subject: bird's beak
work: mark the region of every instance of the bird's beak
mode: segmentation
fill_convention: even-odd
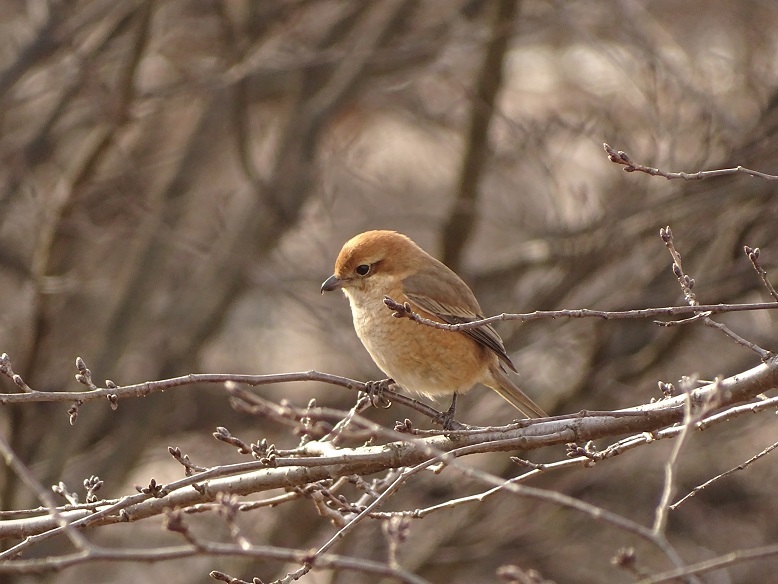
[[[321,287],[320,292],[322,293],[336,290],[341,288],[343,284],[343,281],[339,279],[334,275],[331,275],[328,279],[324,281]]]

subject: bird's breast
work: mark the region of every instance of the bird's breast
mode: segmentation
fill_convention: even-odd
[[[482,380],[489,364],[496,359],[492,353],[462,333],[442,330],[423,325],[406,318],[396,318],[390,309],[383,304],[385,294],[400,302],[408,301],[401,291],[376,294],[350,290],[346,292],[350,302],[355,330],[363,344],[380,369],[406,389],[432,396],[466,391]]]

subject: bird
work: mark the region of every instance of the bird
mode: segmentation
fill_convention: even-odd
[[[401,304],[409,304],[413,312],[433,321],[449,324],[465,323],[484,318],[482,310],[472,291],[455,272],[426,252],[406,235],[390,230],[372,230],[358,234],[344,244],[335,263],[334,273],[321,284],[321,293],[342,289],[349,302],[355,331],[375,363],[389,378],[404,389],[434,399],[449,395],[453,397],[449,415],[453,418],[457,394],[465,393],[479,383],[491,388],[527,417],[549,417],[546,413],[509,378],[506,369],[517,370],[506,351],[502,339],[491,325],[456,331],[439,329],[418,323],[408,318],[396,318],[383,301],[388,297]]]

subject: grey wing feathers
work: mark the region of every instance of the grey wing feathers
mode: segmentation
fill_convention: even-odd
[[[476,299],[467,285],[456,276],[453,283],[443,282],[438,278],[424,272],[420,272],[408,278],[403,282],[407,298],[411,303],[415,304],[421,309],[438,317],[446,323],[451,324],[458,324],[470,322],[484,318]],[[474,329],[468,329],[461,331],[494,352],[503,364],[515,372],[516,369],[506,352],[502,340],[494,328],[490,325],[485,325]]]

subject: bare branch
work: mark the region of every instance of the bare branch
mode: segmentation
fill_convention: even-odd
[[[778,302],[764,303],[722,304],[664,307],[618,311],[604,311],[588,309],[541,310],[528,313],[504,313],[490,317],[464,323],[448,324],[430,320],[413,311],[408,303],[402,304],[389,297],[384,297],[384,303],[399,318],[408,318],[420,324],[444,330],[458,331],[467,330],[501,321],[518,321],[522,323],[536,320],[566,318],[598,318],[603,320],[652,318],[659,316],[677,316],[690,314],[707,313],[713,314],[735,312],[778,309]]]
[[[245,384],[253,387],[278,383],[312,381],[327,383],[352,390],[364,392],[368,391],[370,384],[340,376],[311,370],[304,372],[262,375],[220,374],[193,374],[167,379],[123,386],[119,386],[111,381],[106,381],[106,387],[82,392],[53,392],[37,391],[27,388],[24,393],[14,394],[0,394],[0,405],[35,402],[72,402],[78,405],[96,400],[107,399],[113,408],[117,400],[133,397],[144,397],[152,393],[199,384]],[[387,398],[418,411],[431,419],[440,417],[440,412],[421,402],[386,387],[384,391]],[[14,382],[21,377],[13,373],[9,356],[4,353],[0,357],[0,374],[11,378]]]
[[[674,493],[674,479],[676,466],[680,452],[688,436],[690,427],[707,412],[703,410],[693,411],[691,406],[690,395],[694,381],[690,379],[681,384],[684,394],[684,420],[672,450],[664,466],[664,479],[662,493],[655,510],[654,524],[652,529],[655,534],[664,533],[670,509],[670,502]]]
[[[48,514],[64,532],[76,548],[82,551],[90,550],[91,546],[81,533],[74,528],[69,517],[59,511],[52,495],[32,474],[25,464],[18,458],[4,438],[0,435],[0,451],[6,463],[21,480],[34,492],[41,503],[46,506]]]
[[[731,175],[740,173],[767,180],[778,180],[778,176],[769,174],[739,166],[731,168],[706,171],[699,171],[694,173],[678,172],[667,172],[656,168],[643,165],[635,162],[623,151],[617,151],[605,142],[603,146],[607,154],[610,161],[616,164],[623,165],[625,172],[640,172],[655,176],[660,176],[669,180],[676,179],[682,179],[686,181],[695,180],[701,180],[715,177]]]
[[[720,474],[697,486],[675,503],[669,506],[670,509],[674,510],[684,502],[715,482],[728,476],[738,471],[744,470],[754,462],[765,456],[778,447],[777,441],[744,462]]]
[[[778,544],[760,547],[733,551],[715,558],[680,568],[660,573],[638,580],[635,584],[656,584],[673,581],[683,577],[695,574],[700,574],[730,566],[741,562],[750,561],[756,559],[767,558],[778,554]]]
[[[672,232],[669,226],[660,229],[660,236],[673,259],[673,271],[683,291],[685,298],[690,306],[699,307],[699,303],[692,289],[695,283],[694,279],[684,273],[680,255],[674,245]],[[684,324],[698,320],[702,320],[705,325],[718,329],[738,344],[755,352],[764,360],[773,354],[734,332],[727,325],[710,319],[711,311],[697,313],[694,317],[681,321],[662,323],[666,326],[673,324]]]
[[[772,283],[768,280],[767,273],[762,267],[759,261],[760,252],[760,248],[751,248],[745,245],[744,250],[755,270],[762,280],[772,297],[778,301],[778,291],[773,287]]]

